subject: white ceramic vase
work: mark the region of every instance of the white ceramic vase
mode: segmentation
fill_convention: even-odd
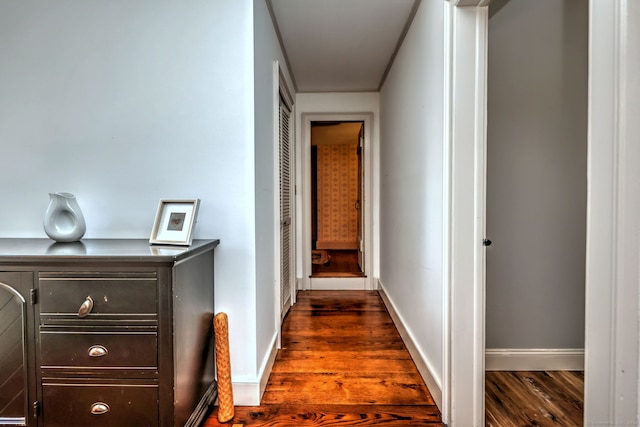
[[[49,204],[45,213],[44,224],[45,234],[57,242],[75,242],[80,240],[83,236],[86,230],[86,225],[85,220],[79,205],[74,195],[69,193],[49,193],[50,199]]]

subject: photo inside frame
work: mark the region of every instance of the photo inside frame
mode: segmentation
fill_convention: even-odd
[[[190,233],[193,227],[195,213],[197,208],[197,203],[189,202],[165,202],[161,202],[159,216],[154,227],[154,232],[151,239],[151,243],[161,243],[190,244]]]

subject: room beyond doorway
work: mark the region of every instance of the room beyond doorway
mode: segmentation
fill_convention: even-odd
[[[310,158],[311,184],[311,277],[364,277],[363,230],[364,219],[362,205],[364,190],[364,157],[363,153],[364,135],[364,121],[311,121],[311,154]]]
[[[374,279],[377,264],[373,215],[375,205],[374,178],[376,165],[374,161],[375,149],[377,141],[375,123],[373,113],[361,112],[302,112],[300,118],[298,148],[300,154],[298,190],[300,209],[297,214],[300,231],[297,247],[300,271],[297,290],[375,290],[377,285]],[[360,174],[363,182],[358,186],[363,190],[358,208],[361,219],[361,240],[357,248],[361,275],[351,276],[333,274],[329,276],[313,276],[313,250],[353,250],[354,246],[329,247],[326,243],[333,244],[330,240],[321,235],[316,237],[312,230],[312,220],[316,210],[312,187],[312,146],[312,125],[318,122],[328,123],[323,127],[328,129],[332,128],[329,123],[360,123],[362,127],[361,150],[362,170]],[[357,200],[351,200],[350,207],[354,210]],[[311,107],[302,105],[303,111]]]
[[[312,250],[312,277],[361,277],[365,275],[358,263],[358,257],[357,250]]]

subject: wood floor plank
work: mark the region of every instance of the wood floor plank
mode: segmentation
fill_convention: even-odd
[[[360,372],[367,373],[392,373],[411,372],[415,367],[413,361],[405,350],[379,350],[364,355],[355,351],[295,351],[281,352],[278,356],[272,372],[301,372],[322,373],[326,372],[345,373],[356,373]]]
[[[420,376],[416,373],[382,373],[378,374],[356,373],[273,373],[270,378],[262,402],[264,404],[281,404],[285,403],[304,404],[324,403],[328,404],[379,405],[435,404],[430,395]]]
[[[574,415],[579,416],[582,410],[582,401],[578,401],[572,398],[565,392],[565,388],[557,386],[562,383],[561,378],[562,373],[556,372],[556,378],[552,377],[552,373],[546,372],[541,372],[529,373],[525,372],[520,374],[521,381],[529,387],[532,392],[544,405],[544,409],[545,417],[549,419],[560,419]]]
[[[326,328],[310,330],[304,330],[288,329],[288,331],[295,332],[295,341],[289,338],[283,338],[284,343],[293,342],[299,342],[306,340],[312,343],[316,341],[321,341],[326,339],[331,340],[338,338],[342,339],[342,347],[347,345],[352,346],[353,340],[357,340],[361,342],[385,342],[403,344],[397,341],[400,337],[393,325],[387,325],[372,330],[367,328],[354,327],[348,328],[338,328],[332,329]]]
[[[334,291],[300,291],[297,295],[297,300],[296,305],[292,308],[292,312],[313,310],[320,311],[347,311],[351,312],[362,311],[387,311],[383,303],[376,291],[340,291],[339,295]]]
[[[494,372],[487,373],[485,387],[486,427],[519,427],[518,422],[527,422],[528,417],[523,411],[522,404],[520,404],[518,396],[520,392],[514,385],[515,381],[511,380],[507,373],[500,375]]]
[[[354,318],[353,316],[317,316],[299,321],[282,330],[288,332],[296,332],[298,336],[312,335],[325,333],[334,334],[341,334],[344,332],[367,333],[366,332],[378,335],[391,334],[395,339],[397,336],[397,330],[392,322],[388,319],[382,319],[371,316]]]
[[[584,377],[582,372],[568,371],[518,371],[516,372],[487,372],[485,385],[486,403],[486,427],[516,427],[531,426],[550,427],[563,426],[571,427],[583,425],[583,387]]]
[[[336,329],[325,328],[310,330],[302,330],[290,328],[282,332],[290,332],[296,336],[290,337],[283,337],[283,342],[299,342],[306,339],[312,343],[318,340],[337,338],[343,339],[343,346],[346,345],[352,346],[350,339],[358,339],[363,342],[371,341],[374,342],[386,342],[404,344],[396,341],[401,338],[393,325],[386,325],[371,329],[358,327],[344,328],[334,328]]]
[[[388,339],[381,339],[374,336],[372,337],[352,336],[346,337],[329,337],[317,338],[315,342],[311,342],[307,339],[303,340],[283,340],[283,348],[290,350],[305,350],[328,351],[332,351],[348,342],[352,345],[366,347],[371,351],[390,350],[406,350],[406,347],[401,343],[389,341]]]
[[[331,426],[401,426],[416,425],[443,427],[440,413],[409,354],[378,293],[374,291],[306,291],[297,293],[297,302],[285,319],[282,329],[282,349],[278,352],[260,407],[236,407],[236,416],[227,426]],[[203,427],[215,427],[220,426],[213,413]]]
[[[257,407],[236,407],[236,414],[232,424],[222,424],[217,421],[215,410],[202,427],[217,427],[237,425],[241,427],[264,426],[275,427],[340,426],[411,426],[444,427],[440,420],[440,414],[436,407],[431,405],[405,406],[401,407],[380,405],[375,406],[369,405],[362,406],[352,405],[265,405]]]

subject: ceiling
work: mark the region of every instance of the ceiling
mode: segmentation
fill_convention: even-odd
[[[296,92],[347,92],[378,91],[382,84],[417,10],[420,0],[266,0],[294,81]]]

